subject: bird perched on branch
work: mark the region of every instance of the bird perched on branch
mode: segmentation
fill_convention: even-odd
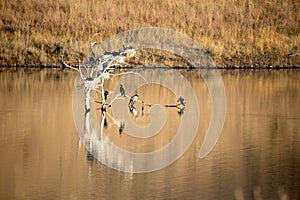
[[[139,94],[138,96],[138,92],[136,92],[135,95],[133,95],[130,99],[128,106],[131,106],[129,107],[133,106],[133,105],[138,98]]]
[[[126,95],[125,94],[125,90],[122,84],[120,84],[120,92],[121,96],[125,97]]]
[[[184,98],[183,98],[180,96],[177,101],[181,106],[185,106],[185,102]]]
[[[110,92],[106,91],[104,93],[104,100],[106,101],[108,98],[109,93]]]

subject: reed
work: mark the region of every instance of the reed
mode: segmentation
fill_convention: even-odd
[[[78,59],[82,59],[89,54],[89,42],[96,39],[94,35],[96,33],[98,42],[120,32],[134,28],[154,26],[170,28],[188,35],[200,43],[204,48],[210,52],[218,66],[224,67],[233,66],[278,66],[282,67],[293,66],[300,66],[300,28],[299,24],[300,18],[299,2],[295,0],[272,0],[263,2],[256,0],[218,0],[214,1],[204,0],[200,1],[192,0],[167,0],[163,1],[155,0],[138,1],[134,0],[118,0],[114,1],[100,0],[85,1],[81,0],[51,0],[47,1],[29,0],[0,0],[0,44],[0,66],[14,65],[21,66],[38,66],[42,65],[53,66],[58,65],[64,51],[64,59],[75,65]]]

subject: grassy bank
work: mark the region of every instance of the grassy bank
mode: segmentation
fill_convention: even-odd
[[[174,29],[186,34],[202,44],[204,48],[210,52],[218,66],[278,66],[282,67],[293,66],[300,66],[300,15],[299,0],[272,0],[263,2],[256,0],[219,0],[213,1],[205,0],[201,1],[191,0],[164,1],[154,0],[143,1],[131,0],[117,0],[112,2],[105,0],[92,0],[88,1],[78,0],[21,0],[0,0],[0,62],[0,66],[17,65],[27,66],[48,65],[59,65],[61,56],[65,51],[65,60],[77,65],[77,59],[83,59],[89,52],[89,42],[96,39],[93,35],[97,32],[97,40],[101,41],[117,33],[134,28],[156,26]]]

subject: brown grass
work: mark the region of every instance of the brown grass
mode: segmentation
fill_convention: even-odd
[[[102,0],[91,0],[87,1],[79,0],[0,0],[0,45],[0,66],[17,65],[21,66],[54,65],[58,65],[63,52],[65,52],[65,60],[70,60],[73,64],[77,64],[77,58],[81,59],[89,53],[89,42],[94,40],[93,35],[98,32],[98,40],[103,40],[117,33],[135,28],[154,26],[170,28],[186,34],[201,43],[211,53],[218,66],[266,66],[270,65],[283,67],[288,66],[300,66],[300,29],[299,0],[272,0],[263,2],[256,0],[218,0],[214,1],[206,0],[199,1],[193,0],[146,0],[142,1],[132,0],[118,0],[114,1]]]

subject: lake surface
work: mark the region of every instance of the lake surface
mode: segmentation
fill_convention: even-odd
[[[211,112],[211,98],[207,87],[197,70],[179,71],[189,82],[195,91],[198,100],[200,116],[197,134],[191,145],[179,159],[170,165],[158,171],[136,174],[122,172],[110,168],[91,158],[79,138],[73,118],[72,105],[73,86],[77,76],[76,72],[51,69],[40,70],[19,70],[14,72],[6,70],[0,72],[0,192],[0,199],[239,199],[300,199],[300,70],[221,70],[226,92],[226,117],[222,134],[211,152],[203,159],[199,159],[199,150],[210,122]],[[125,133],[119,134],[118,130],[109,119],[105,131],[106,136],[117,145],[129,151],[144,152],[151,152],[166,145],[175,135],[181,118],[177,113],[176,108],[166,108],[166,117],[170,120],[156,136],[146,139],[135,139]],[[175,96],[166,88],[156,84],[139,89],[140,98],[152,103],[165,104],[176,103]],[[150,123],[146,109],[143,116],[140,111],[137,117],[131,116],[133,122],[142,125]],[[118,79],[114,79],[105,87],[112,91]],[[183,117],[189,114],[188,108]],[[167,78],[167,73],[160,76]]]

